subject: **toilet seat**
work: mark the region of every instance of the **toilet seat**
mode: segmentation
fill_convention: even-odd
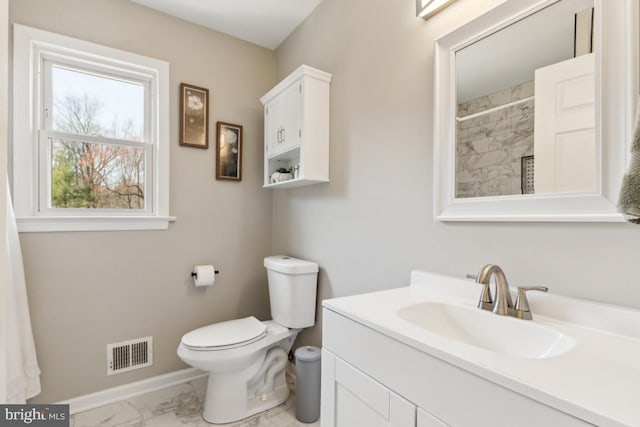
[[[188,333],[183,336],[181,341],[188,349],[209,351],[222,350],[248,345],[261,339],[267,334],[267,326],[254,317],[250,316],[245,318],[226,321],[206,326],[195,330]]]

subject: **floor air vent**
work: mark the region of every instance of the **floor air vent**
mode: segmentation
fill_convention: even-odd
[[[146,337],[107,345],[107,375],[111,375],[129,371],[153,365],[152,364],[152,337]]]

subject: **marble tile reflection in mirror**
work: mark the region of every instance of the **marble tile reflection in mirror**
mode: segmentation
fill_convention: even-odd
[[[456,99],[455,198],[551,193],[587,193],[596,191],[595,92],[593,42],[593,0],[562,0],[531,15],[456,52]],[[533,161],[533,187],[525,185],[526,179],[522,172],[531,169]]]

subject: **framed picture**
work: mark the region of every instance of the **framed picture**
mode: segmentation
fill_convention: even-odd
[[[208,149],[208,129],[209,105],[208,103],[209,93],[208,89],[186,84],[181,82],[180,87],[180,145]]]
[[[216,179],[221,180],[228,180],[241,181],[242,167],[242,126],[223,122],[217,122],[216,167]]]

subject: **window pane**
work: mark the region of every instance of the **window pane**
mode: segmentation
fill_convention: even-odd
[[[52,101],[52,129],[70,133],[99,136],[137,141],[144,141],[145,116],[144,101],[144,88],[142,84],[76,70],[55,65],[51,66]]]
[[[69,140],[65,139],[49,138],[51,152],[51,207],[56,208],[138,209],[144,209],[145,155],[144,148]]]

